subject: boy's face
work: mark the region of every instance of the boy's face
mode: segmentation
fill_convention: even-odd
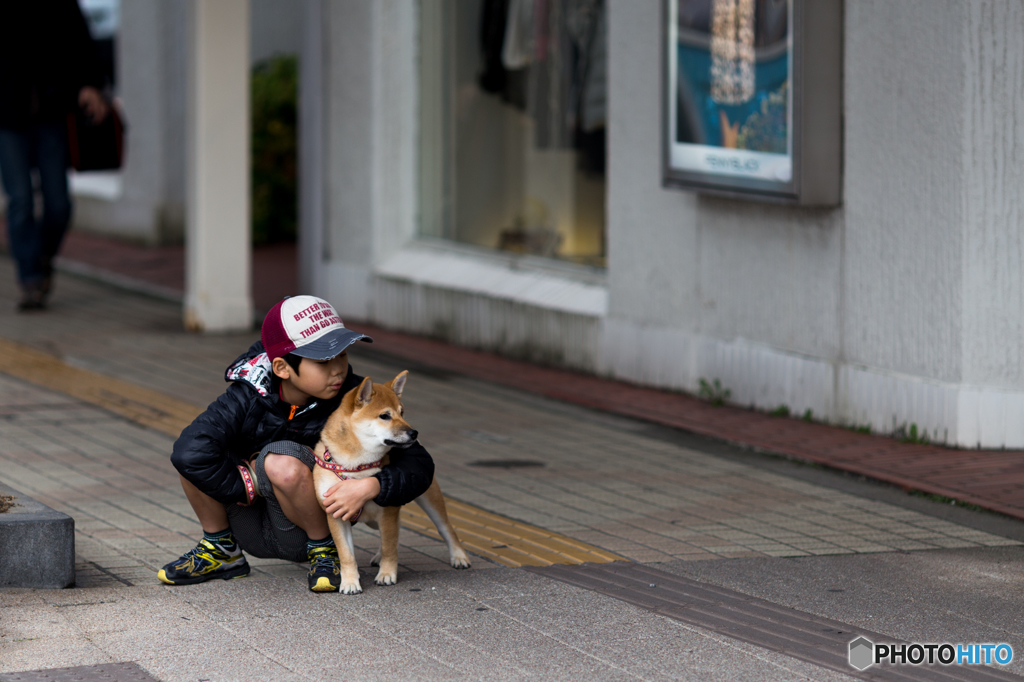
[[[282,357],[273,361],[273,372],[282,379],[282,394],[286,401],[293,404],[302,404],[310,398],[322,399],[326,400],[337,396],[347,375],[348,369],[347,351],[330,360],[320,361],[302,358],[298,374],[293,370]]]

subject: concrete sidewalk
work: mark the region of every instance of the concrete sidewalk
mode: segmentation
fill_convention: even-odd
[[[733,406],[716,407],[690,396],[640,387],[581,374],[556,370],[413,336],[364,326],[400,360],[506,385],[559,400],[652,422],[725,441],[847,471],[912,490],[953,499],[1024,520],[1024,451],[988,451],[951,448],[924,443],[905,443],[886,436],[873,435],[790,417],[777,417]],[[102,238],[72,233],[60,264],[71,271],[104,276],[125,286],[180,294],[184,286],[183,251],[179,248],[148,249]],[[253,295],[261,311],[295,289],[295,253],[292,245],[274,245],[254,251],[255,271],[274,274],[256,279]]]
[[[298,679],[328,673],[350,679],[845,679],[845,675],[591,592],[474,557],[474,569],[461,573],[446,566],[444,545],[430,537],[403,531],[398,586],[378,589],[365,579],[363,596],[314,595],[306,591],[303,565],[255,559],[252,578],[184,588],[165,587],[155,580],[156,568],[193,545],[200,531],[167,458],[172,438],[120,416],[26,381],[0,375],[0,481],[76,518],[78,587],[71,590],[0,590],[0,673],[131,660],[160,680]],[[412,362],[406,412],[434,457],[443,490],[454,498],[681,575],[688,575],[898,638],[941,642],[950,637],[1009,642],[1024,652],[1019,569],[1024,523],[928,501],[812,468],[772,459],[625,417],[619,417]],[[223,391],[222,369],[257,335],[199,337],[181,332],[179,306],[67,275],[60,279],[51,311],[22,316],[0,306],[0,337],[49,353],[70,366],[145,387],[200,408]],[[356,370],[385,380],[409,365],[383,333],[376,344],[351,354]],[[0,300],[14,301],[11,266],[0,261]],[[360,561],[365,569],[377,538],[359,527]],[[534,467],[487,466],[503,460],[528,460]],[[863,595],[855,600],[834,596],[855,588]],[[901,598],[913,593],[912,610]]]

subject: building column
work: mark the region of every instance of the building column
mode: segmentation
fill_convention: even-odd
[[[300,293],[323,296],[322,275],[325,247],[324,242],[325,216],[324,165],[325,161],[324,98],[326,70],[324,60],[325,47],[324,42],[326,8],[323,0],[307,0],[302,6],[303,18],[302,44],[299,58],[298,127],[298,285]]]
[[[188,206],[186,232],[186,262],[184,320],[187,330],[217,332],[248,330],[252,328],[250,205],[250,122],[249,71],[250,33],[249,0],[191,0],[189,7],[189,49],[187,133],[187,180]]]

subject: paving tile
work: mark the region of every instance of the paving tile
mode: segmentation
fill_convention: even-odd
[[[0,645],[0,673],[101,664],[114,662],[110,655],[94,644],[82,638],[39,638],[19,641]]]
[[[164,682],[195,682],[197,670],[219,682],[251,682],[255,680],[270,680],[286,682],[301,682],[309,679],[307,676],[293,672],[284,666],[266,657],[249,650],[220,652],[214,657],[208,656],[203,649],[181,651],[165,656],[134,661],[149,674]]]

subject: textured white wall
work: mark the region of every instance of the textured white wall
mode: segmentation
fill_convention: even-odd
[[[328,39],[325,43],[325,83],[327,171],[327,236],[326,251],[331,261],[354,265],[372,266],[374,214],[373,188],[375,104],[373,79],[375,65],[374,4],[359,0],[341,0],[324,4]]]
[[[965,331],[963,349],[963,379],[968,383],[1020,389],[1024,384],[1024,188],[1024,2],[987,0],[971,2],[964,17],[966,64],[965,74],[966,86],[960,114],[965,119],[964,154],[965,183],[964,302],[962,317]],[[1019,412],[1012,418],[1024,422]]]
[[[844,423],[869,424],[878,431],[916,422],[935,438],[968,445],[1024,445],[1024,432],[1016,416],[1024,406],[1024,281],[1024,245],[1020,229],[1024,196],[1024,124],[1019,114],[1024,97],[1024,6],[1013,0],[846,0],[844,31],[844,204],[835,210],[811,210],[705,197],[660,186],[660,46],[653,40],[662,22],[658,4],[611,0],[611,25],[609,252],[610,313],[603,330],[603,368],[611,374],[652,384],[694,390],[700,377],[720,377],[737,402],[770,408],[781,403]],[[622,343],[639,335],[640,352],[622,351]]]
[[[626,1],[610,2],[610,94],[612,118],[609,142],[609,274],[612,317],[728,339],[738,337],[756,339],[783,349],[823,356],[838,353],[838,310],[841,213],[710,198],[661,186],[661,51],[658,37],[662,16],[658,2],[639,3]]]
[[[610,94],[612,117],[609,141],[609,248],[610,322],[641,324],[727,340],[746,338],[790,352],[833,358],[840,354],[840,277],[842,212],[712,198],[661,186],[661,52],[660,43],[661,11],[658,2],[639,3],[622,0],[610,3]],[[662,382],[681,388],[694,389],[700,368],[683,386],[676,381]],[[647,371],[648,380],[657,378]]]
[[[961,381],[963,213],[964,170],[962,161],[965,136],[963,109],[965,3],[922,0],[852,0],[846,3],[845,98],[845,257],[844,326],[846,360],[873,367],[946,381]]]
[[[770,409],[785,403],[793,411],[885,431],[914,422],[934,439],[963,445],[1024,446],[1024,328],[1024,242],[1020,234],[1024,180],[1024,9],[1018,0],[846,0],[844,26],[844,203],[837,209],[809,209],[709,197],[661,186],[661,0],[609,0],[609,119],[608,267],[607,286],[607,313],[587,310],[564,276],[548,273],[538,283],[550,302],[484,285],[477,264],[432,274],[428,265],[442,262],[415,245],[416,91],[416,4],[410,0],[370,3],[342,0],[325,4],[329,39],[325,54],[325,224],[328,258],[316,279],[346,315],[661,387],[696,391],[700,378],[720,378],[737,403]],[[493,274],[512,282],[515,265],[492,264]]]
[[[412,0],[384,0],[370,3],[359,0],[340,0],[323,4],[321,17],[326,31],[321,59],[323,94],[303,99],[303,106],[323,107],[322,145],[324,149],[323,254],[326,259],[313,283],[315,291],[330,298],[341,314],[364,320],[373,318],[371,282],[373,267],[413,238],[416,228],[416,128],[418,100],[416,71],[417,47],[417,4]],[[318,262],[317,258],[304,254],[304,262]],[[303,223],[303,229],[315,229],[314,225]],[[310,249],[315,241],[305,240]]]

